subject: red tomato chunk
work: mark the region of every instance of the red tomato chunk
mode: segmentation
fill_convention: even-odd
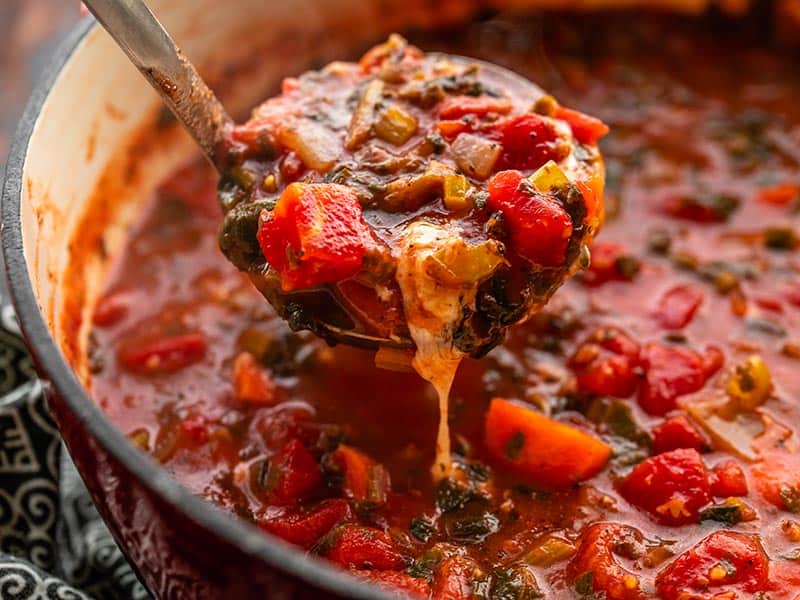
[[[711,496],[707,470],[698,452],[693,449],[678,449],[649,458],[637,465],[629,475],[620,482],[620,492],[628,501],[650,513],[658,522],[668,525],[678,525],[697,522],[700,510],[710,502]]]
[[[398,570],[406,566],[406,561],[403,555],[398,552],[389,536],[380,530],[370,527],[346,524],[338,527],[329,533],[319,546],[318,551],[321,555],[331,561],[348,568],[361,569]]]
[[[395,571],[381,570],[363,570],[355,572],[357,575],[366,579],[378,586],[400,594],[414,598],[428,598],[430,594],[430,585],[425,579],[414,577],[405,573]]]
[[[704,299],[704,292],[696,286],[681,284],[673,287],[666,291],[659,301],[654,316],[663,328],[671,330],[681,329],[687,326],[692,320]]]
[[[200,333],[188,333],[179,335],[146,340],[137,340],[126,343],[119,349],[118,358],[121,365],[126,369],[137,374],[148,375],[173,373],[202,360],[207,350],[206,338]]]
[[[608,600],[643,600],[648,597],[641,589],[639,580],[634,573],[622,567],[615,556],[628,559],[635,558],[634,554],[641,551],[643,538],[640,532],[631,526],[613,523],[596,523],[588,527],[583,535],[579,549],[567,567],[567,576],[574,583],[582,577],[590,577],[592,590]]]
[[[591,262],[589,267],[581,274],[580,279],[584,284],[591,286],[598,286],[611,281],[632,281],[641,268],[639,260],[628,252],[621,244],[610,242],[597,242],[591,250]]]
[[[277,481],[271,495],[274,502],[280,505],[292,505],[305,497],[322,484],[322,475],[321,470],[316,460],[298,439],[291,439],[272,462],[272,468],[277,472]]]
[[[354,192],[347,187],[334,184],[293,184],[286,188],[271,213],[266,210],[262,216],[263,222],[258,234],[258,240],[267,262],[280,274],[282,288],[286,291],[312,287],[349,278],[360,271],[370,238],[369,228],[363,221],[361,207]]]
[[[340,522],[352,520],[352,514],[348,502],[343,499],[335,499],[325,502],[308,512],[289,512],[283,515],[263,520],[258,523],[261,528],[287,541],[304,549],[308,550],[324,535]]]
[[[575,373],[580,391],[598,395],[606,395],[621,398],[630,396],[635,390],[642,376],[640,365],[640,346],[620,329],[613,327],[602,327],[595,330],[577,350],[571,358],[569,364]]]
[[[558,119],[566,121],[570,126],[573,136],[580,142],[584,144],[596,144],[598,140],[608,134],[610,130],[608,126],[599,119],[575,110],[560,106],[556,108],[554,116]]]
[[[727,531],[717,531],[704,539],[691,549],[680,556],[657,575],[656,582],[657,591],[663,600],[681,600],[688,598],[699,600],[727,598],[751,598],[754,593],[767,590],[769,571],[769,560],[757,536]]]
[[[519,256],[531,263],[546,266],[556,266],[563,263],[566,250],[573,227],[572,221],[569,215],[555,198],[537,191],[530,186],[522,173],[518,171],[503,171],[495,175],[489,182],[489,197],[487,205],[490,210],[501,212],[510,231],[511,247]]]
[[[530,113],[507,118],[495,124],[489,135],[501,143],[503,150],[497,165],[498,170],[511,169],[518,169],[522,170],[537,169],[550,160],[559,161],[561,152],[556,140],[556,133],[552,125],[536,114]]]
[[[710,448],[709,444],[705,437],[694,427],[686,416],[678,415],[668,419],[656,426],[653,430],[653,454],[659,454],[682,448],[687,449],[694,449],[701,452]]]
[[[709,476],[712,494],[717,497],[722,497],[745,496],[748,494],[748,487],[745,473],[739,464],[733,460],[726,460],[712,467]]]
[[[685,348],[652,343],[645,348],[643,356],[643,365],[646,372],[645,379],[639,393],[639,402],[643,409],[651,414],[662,415],[676,408],[676,400],[681,396],[700,390],[710,376],[722,366],[723,358],[719,350],[713,347],[708,349],[704,355]]]

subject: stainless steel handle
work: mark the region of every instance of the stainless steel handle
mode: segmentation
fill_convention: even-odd
[[[194,67],[178,48],[172,38],[142,0],[84,0],[84,4],[161,96],[166,104],[197,142],[210,162],[216,166],[215,152],[225,127],[232,122],[221,103],[202,79]]]

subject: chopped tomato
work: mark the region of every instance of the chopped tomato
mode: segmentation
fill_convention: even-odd
[[[576,110],[558,106],[553,117],[567,122],[571,128],[573,136],[581,143],[593,145],[597,144],[598,140],[609,133],[609,127],[599,119],[585,114]]]
[[[473,122],[467,119],[457,119],[453,120],[441,120],[436,123],[436,127],[440,134],[448,141],[452,141],[462,133],[472,132],[475,128]]]
[[[795,512],[800,511],[800,455],[776,451],[767,454],[760,462],[752,467],[750,471],[758,491],[764,499],[780,509]]]
[[[355,574],[368,580],[373,583],[396,593],[400,593],[404,596],[410,596],[414,598],[428,598],[430,594],[430,585],[427,580],[409,575],[402,572],[386,570],[363,570],[355,572]]]
[[[643,537],[639,531],[631,526],[614,523],[595,523],[587,528],[582,537],[578,551],[567,566],[567,577],[574,583],[582,577],[591,577],[591,591],[596,592],[608,600],[643,600],[648,597],[641,589],[639,580],[634,573],[622,567],[616,557],[618,555],[625,559],[631,559],[643,550]]]
[[[390,483],[388,471],[383,466],[364,454],[342,443],[333,454],[334,459],[339,463],[344,472],[343,488],[348,497],[358,501],[380,504],[386,502],[388,491],[390,487]]]
[[[767,590],[769,574],[769,560],[757,536],[729,531],[716,531],[705,538],[692,548],[681,555],[659,573],[656,579],[656,588],[662,600],[681,600],[688,598],[699,600],[729,598],[752,598],[754,593]]]
[[[690,323],[703,301],[705,296],[702,290],[696,286],[685,284],[680,284],[672,287],[663,294],[658,303],[654,316],[663,328],[673,330],[681,329]]]
[[[263,529],[295,545],[307,550],[311,548],[319,539],[339,523],[352,519],[352,514],[348,502],[343,499],[334,499],[324,502],[308,512],[292,512],[260,521],[259,526]]]
[[[557,136],[553,125],[538,115],[531,113],[506,118],[492,125],[487,134],[494,139],[500,142],[503,147],[503,152],[497,164],[498,170],[509,169],[515,169],[526,170],[539,168],[550,160],[559,161],[562,157],[557,141]]]
[[[640,359],[640,346],[620,329],[613,327],[600,327],[593,332],[578,348],[569,361],[569,365],[575,373],[580,391],[598,395],[606,395],[622,398],[632,395],[641,378]]]
[[[468,600],[475,597],[475,582],[482,575],[482,571],[476,562],[466,556],[452,556],[445,559],[441,562],[434,578],[433,589],[431,596],[432,600]]]
[[[694,449],[700,452],[709,449],[709,444],[704,435],[683,415],[677,415],[662,422],[653,429],[653,454],[659,454],[682,448],[687,449]]]
[[[271,492],[271,498],[276,504],[285,505],[292,505],[308,495],[322,484],[322,475],[321,470],[316,460],[298,439],[291,439],[283,448],[272,462],[273,467],[277,473],[277,480]]]
[[[707,470],[698,452],[693,449],[678,449],[646,459],[634,468],[629,475],[620,482],[620,492],[626,500],[650,513],[659,522],[668,525],[679,525],[697,522],[700,510],[710,502],[711,496]]]
[[[572,219],[553,195],[540,193],[531,187],[525,185],[526,180],[520,171],[502,171],[493,176],[488,183],[489,195],[487,205],[490,210],[502,212],[505,222],[509,229],[511,250],[530,263],[546,266],[559,266],[564,262],[566,249],[573,230]]]
[[[717,497],[722,497],[745,496],[748,494],[748,487],[746,478],[743,470],[739,464],[734,460],[726,460],[716,465],[710,470],[709,477],[712,494]]]
[[[338,527],[329,533],[318,546],[318,552],[329,560],[347,568],[358,569],[398,570],[406,566],[406,561],[403,555],[398,552],[394,544],[387,534],[376,528],[350,524],[346,524]]]
[[[685,348],[664,345],[657,343],[651,343],[644,349],[643,364],[646,375],[639,392],[639,402],[643,409],[652,415],[662,415],[676,408],[676,399],[684,395],[698,391],[704,386],[708,378],[721,367],[723,360],[721,353],[716,348],[709,348],[704,355]]]
[[[582,283],[591,286],[598,286],[610,281],[632,281],[641,268],[640,261],[626,250],[623,245],[610,242],[599,242],[594,244],[591,253],[591,262],[589,267],[581,273],[580,279]]]
[[[130,341],[122,344],[118,356],[119,363],[127,370],[142,375],[149,375],[173,373],[199,361],[203,359],[207,350],[207,344],[204,335],[198,332],[189,333],[152,339]]]
[[[233,367],[233,379],[236,398],[239,402],[260,406],[270,406],[275,404],[279,399],[276,385],[269,373],[258,365],[256,359],[248,352],[241,352],[235,359]]]
[[[486,418],[485,433],[488,450],[498,464],[522,477],[529,484],[546,488],[565,488],[592,477],[603,469],[611,456],[611,448],[600,440],[574,427],[552,419],[530,408],[496,397],[491,402]]]
[[[285,189],[272,212],[264,211],[258,237],[262,252],[270,266],[280,274],[282,288],[286,291],[313,287],[351,277],[360,271],[370,238],[369,229],[362,217],[361,207],[354,191],[346,187],[335,184],[298,184],[290,185]]]
[[[109,294],[100,299],[96,305],[92,317],[92,321],[95,326],[102,327],[109,327],[119,322],[127,315],[132,303],[132,296],[130,292],[126,291],[117,291],[117,292]]]
[[[483,116],[489,113],[507,114],[512,108],[512,104],[509,99],[489,96],[448,96],[438,106],[438,114],[443,119],[457,119],[464,116],[469,115]]]

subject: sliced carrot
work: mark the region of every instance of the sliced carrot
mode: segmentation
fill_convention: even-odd
[[[612,450],[608,445],[598,439],[571,426],[549,418],[534,410],[501,398],[495,398],[491,402],[486,418],[485,431],[487,447],[497,462],[535,486],[547,488],[564,488],[592,477],[604,468],[611,456]]]
[[[236,398],[241,403],[262,406],[270,406],[276,404],[278,400],[277,387],[269,373],[258,365],[254,356],[248,352],[241,352],[235,359],[233,367],[233,379]]]
[[[366,455],[351,447],[341,444],[334,453],[334,457],[343,469],[344,473],[343,487],[347,495],[356,501],[365,501],[377,504],[385,503],[388,490],[390,486],[388,473],[383,466]]]
[[[757,192],[757,198],[760,202],[780,206],[788,205],[800,196],[800,186],[792,183],[785,183],[763,188]]]

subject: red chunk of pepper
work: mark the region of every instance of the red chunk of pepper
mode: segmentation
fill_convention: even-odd
[[[753,598],[754,593],[767,590],[769,575],[769,560],[757,536],[730,531],[716,531],[685,552],[660,572],[656,578],[656,588],[660,598],[664,600],[679,600],[685,598],[708,600],[719,598]]]
[[[292,512],[260,521],[259,525],[262,529],[306,550],[310,549],[318,540],[335,526],[340,523],[351,519],[352,515],[348,502],[343,499],[332,499],[321,504],[308,512]]]
[[[591,265],[579,275],[581,282],[589,286],[598,286],[610,281],[632,281],[640,269],[640,263],[638,259],[629,253],[622,245],[611,242],[596,242],[591,251]]]
[[[415,577],[402,572],[387,570],[361,570],[356,572],[357,575],[366,579],[378,586],[387,589],[392,592],[401,593],[404,597],[421,598],[428,598],[430,594],[430,585],[426,579]]]
[[[559,266],[563,264],[567,245],[573,230],[572,219],[557,200],[552,195],[540,193],[528,185],[522,173],[518,171],[502,171],[493,176],[488,183],[489,195],[487,205],[490,210],[501,212],[509,229],[511,249],[528,262],[544,266]]]
[[[629,475],[620,482],[620,492],[625,499],[648,512],[659,522],[666,525],[681,525],[698,521],[700,511],[711,499],[708,472],[698,452],[693,449],[678,449],[646,459],[634,468]]]
[[[633,394],[641,378],[640,359],[640,346],[621,330],[615,327],[600,327],[593,332],[578,348],[569,361],[569,365],[575,373],[580,392],[624,398]]]
[[[643,409],[652,415],[662,415],[676,408],[676,399],[681,396],[698,391],[704,386],[709,377],[722,366],[723,356],[718,349],[711,347],[702,355],[689,349],[652,343],[645,348],[643,355],[643,363],[646,373],[645,380],[640,388],[638,400]]]
[[[363,220],[361,207],[354,192],[347,187],[335,184],[308,184],[294,183],[285,188],[272,212],[265,210],[257,237],[265,259],[280,274],[282,289],[286,291],[313,287],[349,278],[360,271],[370,238],[370,229]]]

